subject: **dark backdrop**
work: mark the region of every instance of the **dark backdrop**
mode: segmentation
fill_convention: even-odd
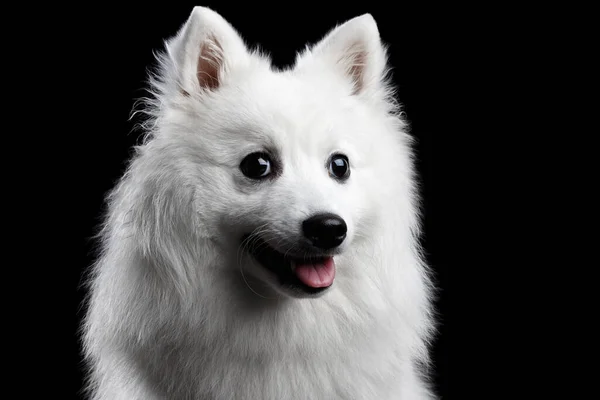
[[[474,392],[472,381],[464,377],[474,370],[461,354],[457,338],[467,336],[469,332],[457,332],[455,298],[469,286],[453,276],[464,267],[460,255],[473,232],[466,233],[457,216],[471,200],[461,193],[459,188],[466,172],[465,162],[471,155],[461,121],[469,109],[466,81],[478,67],[477,46],[472,40],[477,37],[477,31],[462,10],[429,6],[418,8],[403,3],[367,2],[338,6],[279,3],[269,6],[244,3],[210,2],[205,4],[223,15],[242,35],[250,45],[258,44],[272,55],[275,64],[282,66],[293,62],[296,51],[301,50],[307,42],[316,42],[335,24],[369,11],[377,21],[382,39],[389,45],[393,77],[416,142],[417,166],[422,186],[424,233],[423,241],[428,262],[432,266],[439,291],[436,305],[439,316],[439,332],[432,349],[435,389],[445,399],[464,398],[466,392]],[[147,67],[154,63],[153,51],[161,48],[163,39],[173,35],[186,19],[196,2],[172,2],[156,5],[147,2],[119,7],[88,7],[76,21],[75,33],[85,46],[80,46],[78,64],[72,64],[74,88],[93,85],[93,95],[73,96],[72,100],[89,118],[76,140],[84,155],[81,166],[75,167],[86,177],[77,181],[78,203],[81,211],[78,261],[73,270],[73,286],[76,290],[75,305],[77,312],[73,330],[78,328],[82,314],[81,301],[85,293],[80,286],[81,275],[94,259],[94,242],[91,238],[100,220],[105,195],[122,173],[131,148],[138,141],[139,133],[132,132],[133,124],[129,117],[135,99],[142,96]],[[75,391],[79,390],[83,377],[78,341],[75,333]],[[471,10],[480,19],[486,16]]]

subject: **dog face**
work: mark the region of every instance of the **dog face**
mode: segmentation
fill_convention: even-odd
[[[259,77],[255,87],[246,87],[241,82],[236,88],[248,91],[243,95],[253,100],[253,112],[232,113],[241,124],[232,134],[228,170],[231,183],[227,191],[228,205],[222,214],[229,219],[226,224],[229,231],[241,236],[243,248],[253,256],[257,268],[251,267],[249,272],[274,283],[274,287],[296,295],[316,295],[325,291],[333,282],[335,271],[335,256],[351,246],[355,231],[368,204],[368,193],[364,184],[366,168],[360,149],[368,146],[368,130],[354,133],[361,121],[353,122],[352,104],[340,105],[340,99],[335,96],[310,96],[319,89],[288,72],[275,77],[273,88],[264,87]],[[235,107],[235,97],[225,96],[232,101],[231,107]]]
[[[336,28],[315,46],[299,55],[293,69],[274,71],[265,57],[248,51],[238,33],[217,14],[205,8],[196,8],[178,35],[167,44],[167,52],[161,60],[162,71],[154,86],[161,104],[156,123],[161,125],[161,134],[156,138],[178,149],[173,156],[178,172],[185,175],[187,184],[193,187],[195,212],[201,226],[235,256],[236,263],[248,274],[280,293],[296,297],[316,297],[332,286],[340,258],[361,238],[369,237],[369,224],[381,217],[382,199],[395,193],[384,186],[399,181],[397,174],[407,174],[408,153],[395,135],[401,122],[395,115],[385,80],[385,54],[374,19],[369,15],[356,18]]]

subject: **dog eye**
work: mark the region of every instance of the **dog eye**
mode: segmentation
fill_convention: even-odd
[[[330,176],[336,179],[340,180],[344,180],[348,178],[350,174],[350,170],[348,158],[344,155],[337,154],[332,156],[329,162],[328,168]]]
[[[271,174],[271,161],[269,155],[265,153],[260,152],[250,154],[243,159],[240,165],[240,169],[245,176],[252,179],[262,179],[266,177]]]

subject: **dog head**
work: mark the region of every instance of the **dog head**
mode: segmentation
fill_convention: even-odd
[[[266,56],[248,49],[235,29],[218,14],[207,8],[196,7],[178,34],[167,43],[166,52],[159,57],[160,71],[153,79],[152,86],[155,95],[150,102],[155,157],[162,158],[164,176],[177,175],[177,180],[190,191],[193,205],[190,217],[200,236],[209,237],[220,245],[235,267],[278,292],[295,297],[318,296],[332,286],[336,272],[344,269],[343,259],[353,247],[373,234],[373,226],[391,216],[388,204],[393,202],[401,209],[410,197],[410,170],[408,140],[387,80],[386,53],[373,18],[367,14],[353,19],[333,29],[318,43],[299,54],[293,68],[275,71]]]

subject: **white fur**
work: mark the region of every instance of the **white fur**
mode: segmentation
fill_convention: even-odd
[[[397,399],[416,400],[433,398],[421,368],[428,366],[427,342],[433,332],[430,303],[431,286],[418,246],[418,209],[409,138],[386,79],[386,57],[374,19],[368,14],[353,19],[333,30],[318,44],[299,55],[294,68],[274,72],[267,57],[248,50],[239,35],[220,15],[206,8],[196,7],[180,32],[166,44],[166,52],[159,57],[160,70],[152,79],[152,97],[145,102],[147,138],[137,150],[124,177],[108,198],[108,213],[101,233],[102,253],[90,276],[89,308],[84,328],[84,344],[90,368],[89,389],[93,400],[215,399]],[[348,236],[335,258],[337,273],[333,286],[319,298],[295,298],[280,292],[240,245],[240,234],[261,227],[269,241],[292,240],[302,219],[320,211],[338,213],[348,224]],[[243,176],[238,167],[244,156],[267,146],[277,149],[283,164],[282,174],[274,180],[256,185]],[[197,67],[203,44],[216,51],[214,61],[219,69],[219,87],[213,91],[199,85]],[[324,163],[334,150],[347,154],[352,169],[350,179],[343,185],[329,177]]]

